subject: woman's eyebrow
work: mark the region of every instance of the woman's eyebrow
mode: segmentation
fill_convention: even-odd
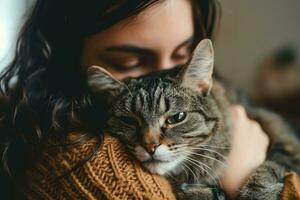
[[[119,45],[107,47],[105,50],[111,52],[120,52],[131,53],[147,55],[155,55],[155,51],[151,49],[142,47],[135,46],[127,44],[123,44],[125,45]],[[178,45],[176,48],[176,50],[180,48],[193,42],[194,41],[194,37],[192,36],[186,40]]]
[[[187,40],[186,40],[180,44],[176,47],[175,51],[179,49],[184,46],[192,44],[194,41],[194,36],[189,37]]]
[[[111,46],[105,49],[106,51],[115,52],[120,52],[131,53],[140,54],[149,55],[153,55],[155,54],[154,50],[146,48],[130,45],[128,45],[124,44],[126,45]]]

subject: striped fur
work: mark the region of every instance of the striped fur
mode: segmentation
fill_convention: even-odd
[[[89,82],[91,87],[100,98],[105,99],[108,107],[108,114],[107,131],[119,138],[137,160],[141,162],[149,171],[166,176],[174,185],[178,199],[227,199],[220,186],[219,177],[226,166],[226,158],[230,149],[230,129],[231,125],[228,108],[232,101],[227,97],[222,83],[212,79],[213,57],[213,50],[210,41],[204,40],[198,46],[187,66],[180,66],[171,70],[163,71],[136,78],[128,78],[121,83],[100,67],[92,67],[89,76]],[[246,106],[247,110],[252,117],[258,121],[269,136],[272,142],[267,161],[253,173],[248,182],[241,189],[238,195],[240,199],[263,199],[274,200],[279,198],[283,185],[284,171],[294,170],[300,174],[300,149],[299,140],[291,135],[291,131],[286,125],[281,118],[272,113],[259,108]],[[183,116],[179,121],[177,116]],[[176,123],[168,123],[174,121],[175,118]]]

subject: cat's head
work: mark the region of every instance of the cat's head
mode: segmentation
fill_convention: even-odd
[[[214,100],[211,96],[213,64],[214,63],[213,48],[210,40],[204,39],[197,47],[187,65],[179,67],[175,69],[155,73],[137,78],[129,78],[121,82],[115,78],[105,70],[99,67],[90,67],[88,71],[89,77],[89,85],[98,96],[107,100],[109,107],[108,131],[122,140],[128,148],[143,165],[153,173],[164,174],[175,169],[189,160],[191,156],[209,144],[214,144],[213,138],[218,130],[220,119],[220,113]]]

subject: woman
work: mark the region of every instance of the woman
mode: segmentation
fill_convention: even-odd
[[[26,167],[34,161],[33,157],[46,149],[43,142],[51,135],[59,135],[57,142],[62,146],[68,137],[68,133],[75,131],[81,135],[76,141],[84,143],[87,139],[101,135],[99,121],[104,120],[101,106],[96,106],[86,85],[86,69],[91,65],[99,65],[105,68],[118,78],[122,79],[129,76],[138,76],[156,70],[169,68],[186,62],[194,46],[203,38],[213,38],[213,33],[218,21],[218,3],[213,0],[134,0],[116,1],[106,0],[78,1],[38,0],[29,19],[23,28],[18,41],[15,58],[1,76],[1,122],[0,133],[3,140],[1,144],[3,163],[3,167],[15,177],[20,177],[24,170],[20,166]],[[229,158],[229,167],[224,176],[223,182],[225,191],[230,195],[234,195],[238,188],[248,176],[265,158],[268,140],[257,123],[248,119],[243,108],[238,106],[232,108],[235,125],[232,151]],[[92,155],[83,159],[89,159]]]

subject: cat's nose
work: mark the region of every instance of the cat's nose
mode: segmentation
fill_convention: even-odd
[[[150,144],[146,144],[145,147],[147,151],[150,155],[153,155],[155,151],[160,144],[154,143],[148,143]]]

